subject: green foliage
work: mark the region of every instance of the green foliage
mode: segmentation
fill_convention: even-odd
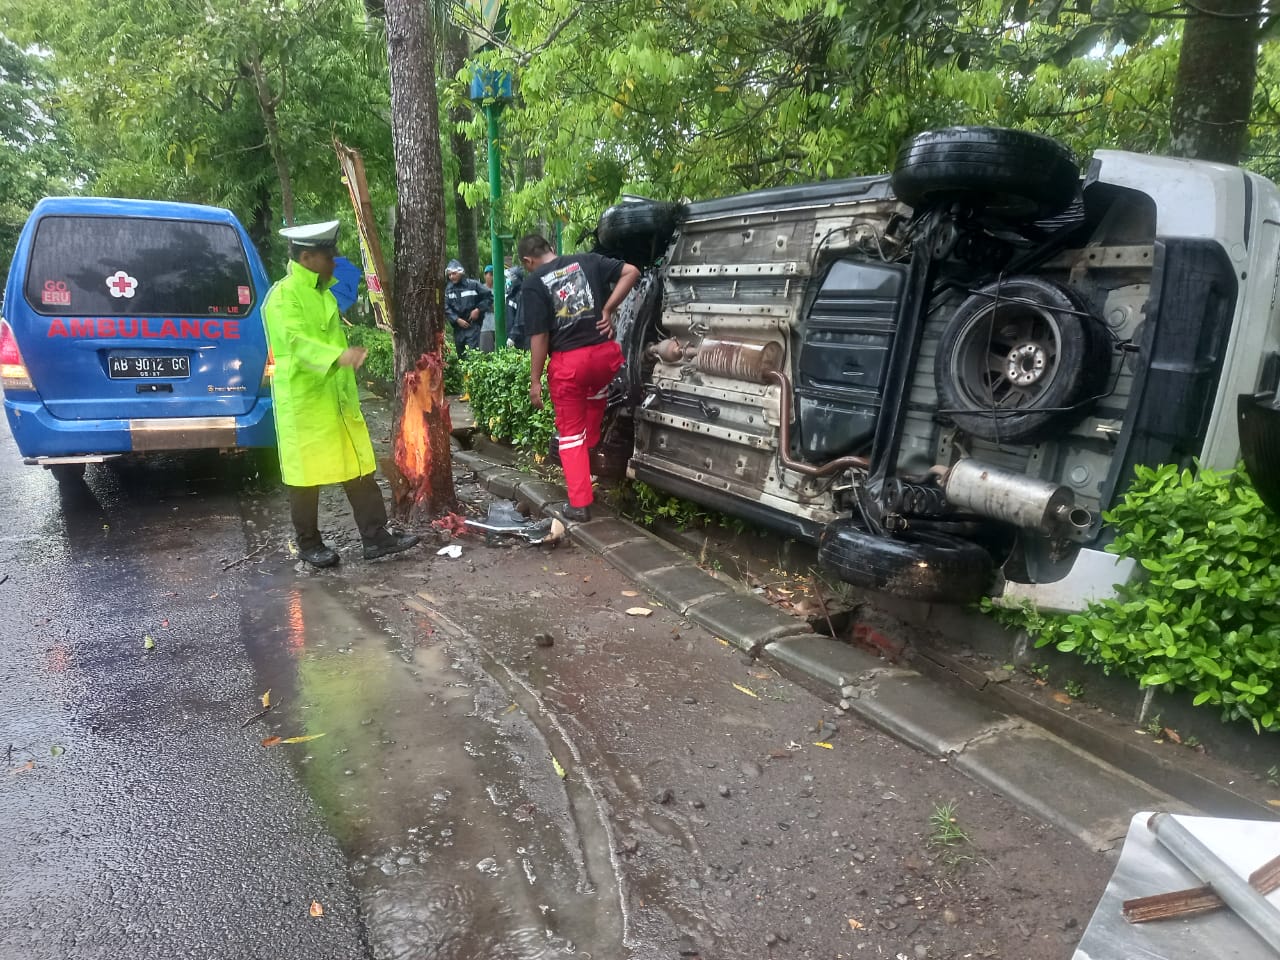
[[[645,526],[661,521],[673,524],[678,529],[720,527],[740,532],[746,527],[741,520],[701,507],[694,503],[663,492],[641,481],[631,481],[619,489],[617,497],[617,507],[623,515]]]
[[[79,161],[62,122],[63,111],[58,101],[53,75],[45,56],[24,51],[0,33],[0,276],[5,275],[18,236],[34,204],[44,196],[69,192],[71,182],[79,173]]]
[[[530,354],[524,351],[506,347],[492,353],[483,353],[477,350],[469,351],[461,362],[465,386],[477,426],[495,440],[500,440],[538,456],[545,454],[555,433],[553,408],[544,388],[544,407],[540,410],[534,409],[529,403],[530,369]]]
[[[353,346],[363,346],[369,351],[360,374],[394,385],[395,380],[393,340],[389,332],[370,326],[354,326],[346,328],[348,343]]]
[[[1218,472],[1203,467],[1197,474],[1168,465],[1157,468],[1138,467],[1136,480],[1122,502],[1105,519],[1118,533],[1109,550],[1136,559],[1144,572],[1142,579],[1121,588],[1119,598],[1094,603],[1083,613],[1049,616],[1030,611],[1007,611],[1003,618],[1024,627],[1040,647],[1052,644],[1060,651],[1076,654],[1088,662],[1139,680],[1140,685],[1183,689],[1194,695],[1193,704],[1219,706],[1224,719],[1249,721],[1257,731],[1280,731],[1280,609],[1274,601],[1280,594],[1280,520],[1265,508],[1241,469]]]
[[[956,804],[952,802],[936,804],[929,818],[931,829],[929,844],[936,847],[954,847],[971,843],[971,839],[965,830],[959,825]]]
[[[1074,680],[1067,680],[1063,685],[1063,690],[1065,694],[1074,700],[1080,700],[1084,698],[1085,694],[1085,688],[1083,684]]]

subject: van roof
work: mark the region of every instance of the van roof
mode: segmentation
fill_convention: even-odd
[[[188,203],[118,198],[82,197],[47,197],[38,202],[32,212],[31,217],[48,215],[115,216],[146,217],[159,219],[194,220],[236,225],[238,222],[232,212],[224,208]]]

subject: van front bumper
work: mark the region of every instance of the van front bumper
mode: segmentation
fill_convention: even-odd
[[[260,397],[249,412],[240,416],[141,419],[65,420],[53,417],[38,399],[24,400],[5,397],[4,406],[10,429],[20,453],[27,459],[58,457],[90,457],[101,454],[140,454],[163,451],[218,449],[242,449],[274,447],[276,443],[271,397]]]

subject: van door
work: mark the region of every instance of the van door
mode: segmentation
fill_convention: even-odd
[[[47,214],[36,222],[20,300],[6,310],[36,391],[53,417],[69,420],[212,416],[247,414],[257,398],[266,360],[266,344],[257,309],[262,292],[255,288],[241,233],[231,223],[139,217]]]

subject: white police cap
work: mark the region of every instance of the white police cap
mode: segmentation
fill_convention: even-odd
[[[280,230],[279,234],[298,247],[309,248],[324,248],[336,246],[341,221],[333,220],[325,222],[287,227]]]

